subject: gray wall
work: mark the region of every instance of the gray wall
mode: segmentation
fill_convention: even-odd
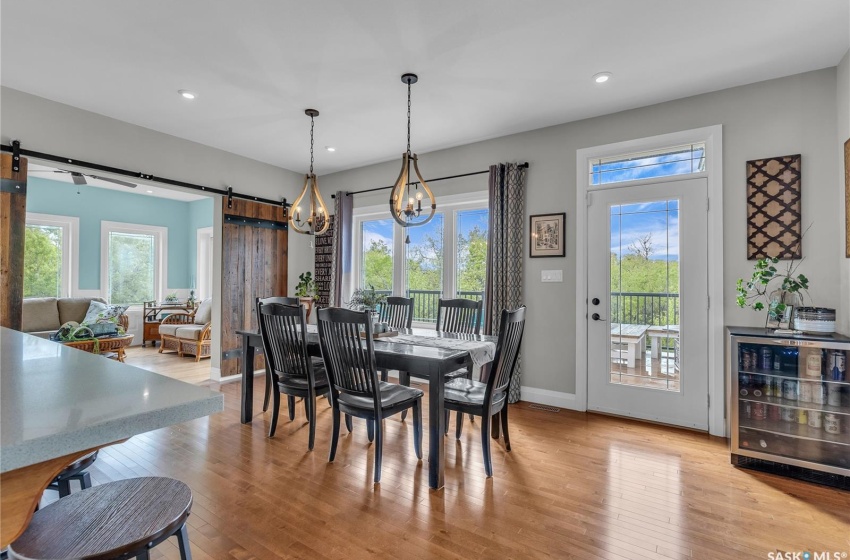
[[[850,50],[848,50],[837,68],[837,92],[836,96],[837,106],[838,149],[839,153],[838,164],[837,202],[839,230],[839,241],[836,248],[836,252],[840,262],[840,276],[841,312],[838,317],[840,331],[844,333],[850,333],[850,259],[845,258],[844,235],[845,213],[846,207],[845,196],[843,149],[844,142],[850,139]]]
[[[274,199],[284,196],[293,201],[303,183],[302,175],[280,168],[182,139],[8,88],[2,87],[0,91],[0,141],[7,146],[12,139],[19,139],[25,148],[152,174],[158,176],[219,188],[231,185],[238,191]],[[292,234],[289,245],[290,263],[312,263],[312,254],[303,236]],[[297,280],[298,267],[290,267],[289,289],[292,293]],[[220,204],[216,203],[214,227],[220,232],[221,220]],[[217,301],[213,319],[216,327],[220,324],[221,310]],[[218,352],[214,341],[212,367],[218,367]],[[213,287],[217,294],[221,280],[217,277]],[[214,263],[215,270],[220,271],[220,261]]]
[[[836,148],[836,71],[835,67],[567,124],[420,155],[420,166],[426,178],[486,169],[490,164],[508,161],[529,161],[526,214],[567,211],[567,259],[525,259],[525,300],[529,310],[523,358],[524,386],[567,393],[575,393],[575,247],[576,149],[718,124],[723,125],[724,201],[724,308],[727,324],[764,325],[764,315],[735,307],[733,293],[736,278],[751,275],[752,265],[745,256],[745,162],[751,159],[800,153],[803,157],[803,193],[804,223],[815,222],[804,241],[805,260],[799,269],[811,278],[811,297],[816,305],[839,306],[839,261],[833,248],[840,231],[835,205],[839,166]],[[323,194],[388,185],[396,179],[401,157],[392,161],[322,177]],[[433,187],[438,196],[486,188],[486,175],[457,181],[434,183]],[[564,284],[541,284],[540,270],[563,268]],[[388,190],[377,195],[356,197],[357,206],[387,202]],[[844,302],[841,312],[845,317],[850,311]],[[414,121],[413,147],[416,142]]]

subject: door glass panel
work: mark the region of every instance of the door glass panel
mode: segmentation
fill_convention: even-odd
[[[676,392],[680,392],[679,345],[679,200],[657,200],[643,203],[611,206],[610,235],[610,318],[611,329],[610,352],[610,383]]]

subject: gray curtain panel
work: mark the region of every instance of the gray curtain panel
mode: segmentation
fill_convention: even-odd
[[[334,200],[334,227],[332,249],[331,282],[329,304],[333,307],[340,307],[344,305],[344,299],[350,297],[351,286],[353,223],[353,197],[349,195],[347,191],[337,191]]]
[[[488,257],[485,293],[485,334],[498,335],[502,309],[517,309],[523,302],[523,273],[525,218],[524,210],[525,194],[525,169],[511,163],[490,166],[489,179],[489,226]],[[520,400],[521,375],[521,358],[509,389],[509,402],[513,403]]]

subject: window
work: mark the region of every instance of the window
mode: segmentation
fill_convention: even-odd
[[[644,179],[697,173],[705,171],[705,143],[698,143],[630,154],[593,159],[589,161],[590,185],[599,185]]]
[[[110,303],[124,305],[140,304],[144,302],[161,299],[165,286],[166,271],[165,260],[167,228],[155,226],[102,222],[102,244],[101,248],[102,260],[102,282],[101,289]]]
[[[24,269],[24,298],[43,297],[67,297],[71,295],[71,286],[74,279],[73,269],[76,261],[74,248],[77,237],[78,218],[31,213],[27,213],[25,236]]]
[[[438,299],[460,297],[483,300],[486,271],[488,220],[487,193],[474,193],[470,195],[443,196],[438,199],[439,212],[425,225],[404,229],[387,216],[389,210],[383,206],[355,209],[354,215],[355,247],[361,248],[354,260],[356,269],[354,277],[358,279],[358,287],[372,287],[385,293],[414,298],[414,322],[421,324],[435,324]],[[394,258],[401,254],[405,258]]]

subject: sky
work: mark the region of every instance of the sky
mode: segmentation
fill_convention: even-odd
[[[363,246],[364,250],[368,249],[372,241],[382,241],[392,250],[393,245],[392,241],[394,220],[390,218],[380,220],[366,221],[362,222]],[[423,244],[426,236],[439,237],[444,226],[445,215],[441,212],[437,212],[432,220],[423,226],[411,227],[406,230],[410,238],[411,245]],[[488,210],[484,209],[474,210],[458,211],[457,233],[466,236],[473,228],[477,226],[486,231],[488,227]]]

